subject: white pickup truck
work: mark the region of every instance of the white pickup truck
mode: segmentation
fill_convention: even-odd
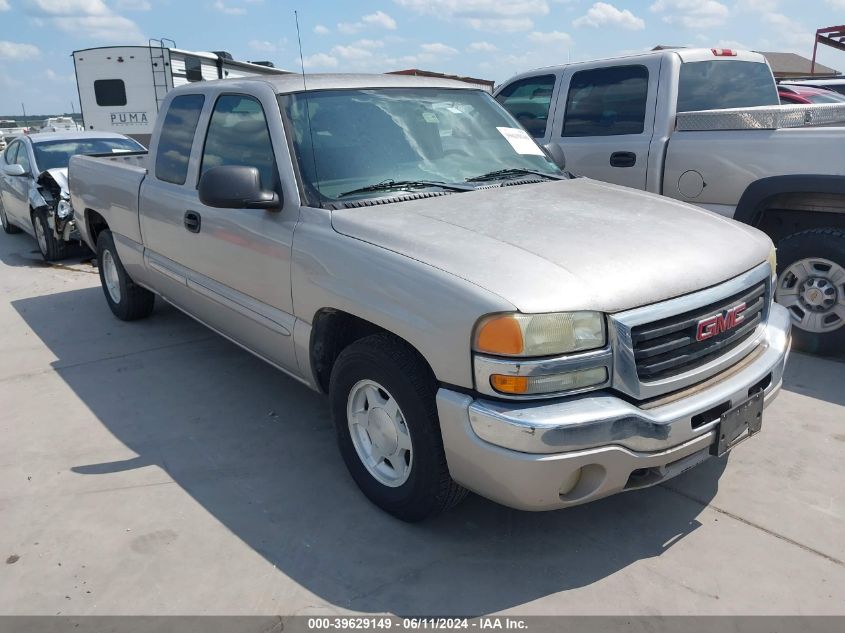
[[[755,226],[769,235],[778,246],[777,300],[788,308],[793,320],[796,346],[810,351],[838,355],[845,354],[845,127],[845,105],[780,106],[774,77],[762,54],[721,49],[675,49],[532,70],[506,81],[494,95],[521,123],[526,130],[573,173],[669,196]]]

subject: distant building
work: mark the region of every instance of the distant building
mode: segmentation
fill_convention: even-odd
[[[794,53],[771,52],[755,51],[764,56],[768,62],[776,79],[807,77],[811,75],[812,60]],[[814,71],[812,75],[819,78],[836,77],[840,75],[839,71],[828,67],[816,62]],[[666,50],[684,48],[683,46],[657,45],[651,50]]]
[[[806,77],[811,75],[811,60],[802,56],[793,53],[765,52],[759,51],[767,60],[773,71],[774,76],[778,79],[794,78],[799,77]],[[814,71],[812,75],[817,78],[834,77],[840,75],[839,71],[828,67],[816,62]]]
[[[417,69],[408,69],[404,70],[392,71],[387,74],[405,75],[451,79],[464,82],[487,91],[492,92],[495,85],[495,81],[464,76],[453,75],[436,72]]]

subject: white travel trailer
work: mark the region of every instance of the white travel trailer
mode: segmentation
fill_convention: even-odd
[[[237,62],[226,52],[192,52],[175,48],[175,43],[169,40],[152,40],[149,46],[120,46],[95,48],[73,51],[73,58],[84,128],[88,130],[98,130],[121,133],[134,138],[147,146],[159,107],[167,92],[174,87],[190,82],[261,75],[276,75],[288,72],[274,67],[268,62]]]

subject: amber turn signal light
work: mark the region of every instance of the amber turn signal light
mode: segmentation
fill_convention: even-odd
[[[513,315],[508,314],[490,317],[481,325],[477,333],[475,347],[477,351],[500,355],[518,355],[523,352],[524,344],[522,330],[517,320]]]

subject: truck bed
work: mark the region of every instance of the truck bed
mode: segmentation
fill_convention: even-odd
[[[676,117],[676,131],[712,131],[777,129],[815,127],[837,125],[845,125],[845,104],[817,104],[813,105],[789,105],[679,112]]]
[[[138,212],[139,191],[146,174],[147,151],[73,156],[69,164],[69,186],[72,206],[83,239],[94,251],[97,247],[92,241],[87,230],[90,213],[95,212],[103,216],[113,231],[139,243],[141,242]]]

